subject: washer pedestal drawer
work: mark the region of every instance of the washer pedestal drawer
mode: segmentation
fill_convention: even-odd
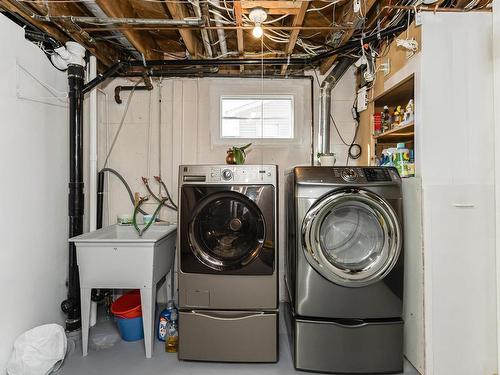
[[[180,311],[179,320],[179,359],[186,360],[228,362],[276,362],[278,358],[278,311],[272,311],[266,312],[248,311],[189,310],[191,311]]]
[[[312,320],[294,316],[288,308],[285,316],[290,335],[290,341],[296,369],[310,371],[338,373],[363,373],[367,374],[386,373],[398,373],[403,371],[403,321],[399,319],[390,319],[378,321],[328,320]]]

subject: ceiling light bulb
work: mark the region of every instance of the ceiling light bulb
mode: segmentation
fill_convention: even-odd
[[[263,34],[263,30],[261,26],[258,24],[256,24],[252,31],[253,36],[256,38],[261,38]]]

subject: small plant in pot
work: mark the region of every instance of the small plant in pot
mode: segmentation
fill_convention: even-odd
[[[226,162],[228,164],[236,164],[240,165],[245,163],[246,155],[246,150],[253,144],[251,143],[245,145],[240,147],[234,146],[227,151]]]

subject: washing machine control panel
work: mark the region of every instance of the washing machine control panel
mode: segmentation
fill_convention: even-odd
[[[192,166],[184,166],[181,168],[182,180],[185,183],[206,183],[223,184],[227,183],[232,184],[276,184],[277,178],[277,168],[273,165],[194,165]]]

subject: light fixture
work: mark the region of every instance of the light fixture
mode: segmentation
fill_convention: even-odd
[[[254,29],[253,27],[252,33],[255,38],[261,38],[263,34],[263,30],[261,26],[266,19],[267,19],[267,15],[266,11],[262,8],[261,7],[257,7],[250,10],[249,15],[250,20],[255,23]]]
[[[256,38],[258,38],[262,37],[263,33],[263,31],[262,27],[258,24],[256,24],[252,31],[252,35]]]

